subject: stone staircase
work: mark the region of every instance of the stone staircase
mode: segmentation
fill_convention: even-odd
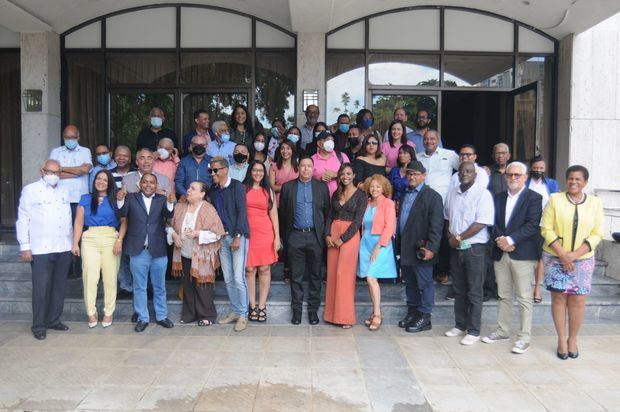
[[[0,319],[31,319],[31,272],[30,265],[19,261],[18,246],[14,240],[0,240]],[[598,260],[593,280],[592,293],[587,300],[586,323],[616,323],[620,317],[620,281],[606,276],[606,263]],[[268,323],[273,324],[288,324],[291,316],[290,303],[290,285],[282,279],[282,265],[275,265],[272,271],[272,283],[268,303]],[[396,324],[406,311],[404,296],[404,284],[384,283],[381,285],[382,297],[382,308],[386,324]],[[84,306],[82,296],[82,280],[68,280],[65,304],[64,320],[85,320]],[[444,300],[450,287],[438,285],[436,289],[436,303],[433,316],[434,324],[452,325],[453,321],[453,301]],[[356,310],[358,322],[367,317],[371,310],[371,305],[366,285],[363,281],[358,281],[356,291]],[[178,282],[174,280],[167,280],[169,315],[175,323],[180,317],[182,303],[176,295],[178,290]],[[534,305],[534,324],[552,324],[549,292],[543,291],[543,303]],[[224,281],[219,278],[216,282],[215,299],[219,315],[227,314],[229,307]],[[133,312],[131,300],[118,300],[115,316],[115,321],[128,321]],[[496,323],[497,301],[492,300],[484,303],[483,322],[489,324]],[[100,284],[98,305],[102,313],[102,288]],[[303,322],[308,322],[304,312]]]

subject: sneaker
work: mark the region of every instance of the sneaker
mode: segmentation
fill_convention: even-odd
[[[220,324],[230,324],[237,321],[240,317],[239,315],[232,312],[230,312],[227,316],[219,321]]]
[[[467,346],[470,346],[476,343],[480,340],[480,337],[479,336],[475,336],[468,334],[460,341],[460,344]]]
[[[445,331],[445,336],[450,337],[454,337],[461,336],[465,335],[465,331],[459,329],[455,327],[450,330],[446,332]]]
[[[530,345],[528,342],[520,341],[522,340],[517,340],[514,345],[514,346],[511,351],[512,353],[519,354],[523,354],[529,349]]]
[[[490,344],[503,340],[507,340],[508,338],[501,335],[496,331],[493,332],[487,336],[484,337],[480,340],[485,343]]]
[[[240,332],[246,329],[248,320],[247,319],[246,317],[239,317],[236,322],[234,329],[236,332]]]

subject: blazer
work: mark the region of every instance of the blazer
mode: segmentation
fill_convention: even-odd
[[[408,216],[403,231],[397,230],[396,243],[396,251],[400,256],[400,261],[401,265],[412,266],[434,264],[438,261],[438,254],[444,225],[443,206],[441,195],[426,184],[418,194]],[[436,255],[430,260],[419,260],[416,256],[417,245],[420,240],[424,240],[426,244],[423,246],[431,251]],[[401,217],[403,204],[401,201],[399,211]],[[404,199],[404,191],[400,197]]]
[[[154,194],[151,202],[150,213],[147,214],[146,207],[141,192],[137,193],[128,193],[125,199],[123,206],[120,210],[120,215],[127,218],[127,229],[124,246],[124,254],[131,256],[135,256],[139,254],[143,251],[147,235],[148,235],[148,247],[147,249],[153,258],[167,256],[167,249],[165,227],[165,220],[172,217],[174,213],[167,209],[167,202],[165,196],[158,194]]]
[[[497,246],[494,241],[497,237],[504,236],[510,236],[515,243],[515,250],[509,253],[510,258],[514,260],[540,260],[542,239],[540,233],[540,226],[542,211],[542,196],[532,190],[525,187],[519,197],[514,207],[508,225],[506,222],[506,207],[508,195],[507,191],[502,192],[494,195],[495,213],[495,222],[490,231],[491,239],[493,242],[492,256],[495,261],[499,261],[504,253]]]
[[[137,193],[141,190],[138,186],[141,178],[140,172],[136,170],[125,175],[122,180],[122,184],[125,186],[128,193]],[[157,172],[153,172],[157,179],[157,189],[163,189],[167,193],[171,192],[171,183],[168,177],[162,174]]]
[[[380,235],[379,242],[378,242],[380,246],[387,247],[395,234],[396,226],[396,215],[395,204],[392,200],[385,197],[386,196],[381,196],[378,200],[377,209],[374,216],[371,229],[371,234],[376,235]],[[370,207],[370,203],[366,208]]]
[[[326,184],[322,182],[312,179],[313,219],[317,241],[322,249],[325,247],[325,225],[328,215],[330,207],[330,201],[329,192]],[[281,223],[283,229],[282,232],[283,242],[285,245],[293,230],[296,202],[298,179],[283,183],[280,195],[280,215],[283,219]]]

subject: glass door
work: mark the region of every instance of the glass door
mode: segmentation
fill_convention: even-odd
[[[248,107],[249,95],[249,90],[241,91],[228,91],[224,92],[216,91],[205,91],[185,93],[182,94],[182,124],[183,134],[191,131],[195,126],[193,119],[193,114],[195,110],[204,109],[208,112],[211,124],[218,120],[223,120],[229,123],[231,118],[234,107],[238,104],[242,104]]]
[[[414,91],[396,91],[392,90],[386,91],[377,90],[372,92],[372,109],[375,120],[375,128],[383,133],[387,130],[394,117],[394,110],[398,107],[404,107],[408,115],[406,126],[413,129],[415,128],[415,115],[420,110],[426,110],[431,120],[430,128],[439,129],[439,113],[438,108],[440,104],[440,92]]]
[[[539,140],[537,122],[538,104],[538,82],[535,82],[510,92],[512,112],[512,138],[513,158],[524,160],[530,159],[539,154]]]

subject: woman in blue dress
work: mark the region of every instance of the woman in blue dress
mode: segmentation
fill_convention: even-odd
[[[373,175],[367,179],[364,185],[365,189],[369,195],[369,201],[363,219],[363,233],[360,246],[358,277],[366,278],[372,303],[373,312],[365,322],[369,329],[374,331],[379,329],[383,318],[380,307],[381,297],[380,287],[378,282],[378,278],[397,278],[397,272],[393,248],[392,239],[395,233],[396,221],[395,204],[390,198],[392,194],[392,188],[387,178],[382,175]]]

